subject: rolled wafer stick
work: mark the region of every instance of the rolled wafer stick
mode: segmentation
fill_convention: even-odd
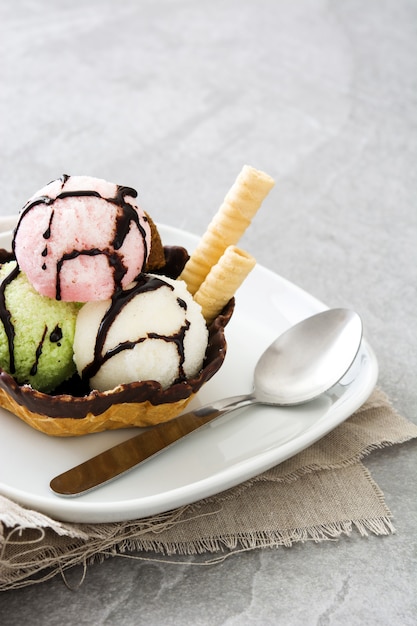
[[[180,277],[185,281],[190,292],[194,295],[207,276],[211,268],[215,265],[229,245],[236,245],[245,231],[267,195],[274,185],[274,180],[269,175],[245,164],[235,182],[227,194],[217,213],[213,218],[206,231],[187,263]]]
[[[194,296],[194,300],[199,303],[202,308],[202,313],[209,325],[233,296],[239,287],[256,264],[255,258],[246,252],[234,246],[228,246],[224,253],[219,260],[212,268]]]

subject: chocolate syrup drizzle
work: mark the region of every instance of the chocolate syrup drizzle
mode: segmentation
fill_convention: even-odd
[[[104,352],[104,345],[112,324],[123,309],[131,300],[139,294],[153,291],[165,287],[173,291],[174,287],[156,276],[140,274],[134,286],[118,292],[113,295],[111,302],[103,317],[97,332],[95,344],[93,361],[84,368],[81,378],[86,383],[97,374],[102,365],[112,357],[124,350],[131,349],[148,339],[158,339],[175,344],[179,358],[179,367],[178,376],[175,382],[179,382],[186,379],[183,367],[185,358],[184,347],[184,341],[186,333],[190,326],[190,323],[187,319],[177,332],[170,335],[163,335],[151,332],[133,341],[125,341]],[[178,306],[186,310],[187,306],[184,300],[177,298]]]
[[[39,360],[42,353],[43,346],[46,334],[48,329],[46,325],[45,327],[42,336],[41,340],[39,343],[35,352],[35,361],[32,366],[30,372],[30,376],[35,376],[37,372]]]
[[[103,250],[96,248],[81,250],[74,249],[65,253],[56,263],[56,277],[55,296],[56,300],[61,300],[61,285],[60,276],[62,267],[65,261],[70,260],[82,255],[87,256],[93,256],[104,254],[107,258],[109,265],[113,270],[113,275],[115,291],[120,290],[122,281],[127,270],[118,251],[122,246],[130,230],[131,222],[135,224],[142,236],[144,245],[144,256],[142,272],[146,266],[147,255],[146,233],[140,221],[139,215],[131,204],[126,201],[127,196],[137,198],[137,191],[131,187],[116,185],[116,195],[112,198],[103,198],[97,191],[89,190],[64,191],[64,186],[71,177],[65,174],[60,178],[61,184],[61,192],[54,198],[47,196],[39,196],[28,202],[22,211],[15,231],[12,248],[15,253],[15,239],[22,221],[29,211],[40,204],[53,205],[56,200],[74,197],[97,197],[117,206],[120,210],[116,218],[114,238],[107,249]],[[51,236],[51,232],[54,215],[54,209],[52,209],[48,225],[43,235],[46,242]],[[41,266],[44,271],[47,267],[48,247],[47,243],[41,254],[44,259]]]
[[[7,286],[11,284],[18,276],[20,271],[17,264],[0,283],[0,319],[3,323],[3,326],[6,334],[9,352],[9,370],[12,375],[16,372],[14,345],[15,337],[15,330],[11,314],[6,305],[6,298],[5,294]],[[39,360],[41,355],[48,330],[48,327],[45,325],[41,339],[35,351],[35,360],[30,370],[30,376],[35,376],[37,372]],[[62,330],[57,324],[49,336],[49,341],[61,346],[60,342],[63,336]]]
[[[16,370],[15,366],[14,349],[15,329],[11,318],[11,314],[6,305],[5,291],[7,287],[18,275],[20,270],[17,264],[8,275],[1,281],[0,288],[0,319],[3,323],[8,345],[9,353],[9,363],[10,373],[14,374]]]
[[[15,257],[15,239],[22,221],[29,211],[39,204],[52,205],[58,199],[81,196],[94,196],[116,205],[121,209],[117,214],[114,238],[108,250],[100,250],[96,248],[81,251],[75,250],[66,253],[57,261],[56,282],[56,299],[61,300],[60,274],[64,261],[78,257],[82,254],[90,256],[105,254],[109,264],[113,269],[115,288],[116,293],[122,291],[121,282],[127,270],[123,264],[117,251],[121,248],[133,222],[141,233],[145,248],[142,272],[145,266],[147,257],[146,234],[140,222],[139,216],[133,207],[125,200],[126,196],[137,197],[137,190],[124,186],[116,186],[116,195],[112,198],[103,198],[98,192],[85,190],[73,191],[65,191],[64,186],[71,177],[65,174],[60,177],[61,185],[61,192],[54,198],[47,196],[39,196],[28,202],[23,208],[15,230],[12,245],[13,254]],[[15,330],[10,311],[7,309],[5,293],[7,287],[21,272],[17,263],[16,267],[0,282],[0,319],[3,323],[9,350],[9,370],[12,375],[16,372],[14,348],[15,338]],[[36,375],[39,360],[48,329],[46,326],[43,335],[35,353],[35,361],[31,369],[30,375]],[[62,338],[62,330],[57,326],[49,336],[49,340],[59,345]],[[47,241],[50,239],[54,216],[54,209],[52,208],[47,228],[43,234],[43,238]],[[45,260],[42,264],[42,269],[46,269],[46,262],[48,254],[47,242],[40,256]]]

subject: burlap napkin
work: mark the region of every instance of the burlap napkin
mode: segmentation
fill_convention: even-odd
[[[126,555],[136,558],[178,559],[178,555],[206,554],[205,562],[215,563],[238,551],[267,547],[290,546],[299,541],[335,539],[354,530],[362,534],[386,535],[394,532],[392,516],[384,501],[383,494],[361,462],[372,450],[404,442],[417,437],[417,426],[400,416],[380,390],[375,390],[370,399],[349,419],[321,440],[296,456],[243,484],[218,495],[164,514],[126,523],[93,524],[66,524],[53,520],[38,512],[25,509],[0,495],[0,590],[18,588],[46,580],[80,563],[86,571],[88,564],[109,556]]]

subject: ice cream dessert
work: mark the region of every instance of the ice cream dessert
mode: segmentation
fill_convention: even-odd
[[[195,302],[183,281],[148,273],[140,275],[137,281],[126,289],[117,293],[111,300],[86,303],[78,314],[74,343],[74,359],[81,378],[87,381],[91,388],[105,391],[117,385],[143,380],[156,380],[165,390],[177,382],[185,381],[194,376],[201,370],[207,346],[208,330],[199,305]]]
[[[14,236],[14,253],[21,269],[38,292],[43,295],[59,300],[84,302],[110,298],[116,289],[126,287],[146,266],[151,248],[151,229],[148,216],[134,201],[138,193],[134,189],[109,183],[101,179],[84,176],[68,176],[64,175],[38,191],[29,199],[22,211]]]
[[[0,258],[15,258],[15,270],[45,304],[37,307],[31,323],[44,330],[34,332],[35,360],[29,361],[41,380],[44,368],[61,370],[58,353],[44,349],[50,326],[49,313],[63,305],[76,310],[74,342],[71,347],[78,372],[69,378],[71,371],[62,369],[60,381],[40,386],[33,376],[17,376],[6,356],[17,355],[16,347],[10,352],[11,305],[4,297],[0,317],[4,330],[0,337],[5,358],[0,364],[0,404],[37,429],[52,435],[71,436],[130,426],[147,426],[171,419],[180,413],[199,390],[221,367],[226,353],[225,328],[234,310],[234,293],[255,264],[255,258],[234,246],[273,185],[273,179],[245,165],[201,243],[190,256],[184,248],[163,246],[155,223],[135,202],[136,190],[92,178],[64,176],[41,189],[23,207],[15,230],[11,255],[0,254]],[[6,294],[10,285],[6,263],[0,293]],[[16,309],[24,306],[23,297]],[[61,312],[60,323],[66,316]]]
[[[41,295],[33,288],[23,273],[19,271],[16,262],[10,261],[0,267],[0,319],[0,367],[12,374],[18,383],[27,384],[41,391],[50,392],[75,373],[75,365],[73,359],[73,342],[76,319],[79,307],[76,303],[56,301]]]

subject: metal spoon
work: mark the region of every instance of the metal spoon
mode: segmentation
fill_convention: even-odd
[[[221,400],[182,415],[152,428],[107,450],[54,478],[49,485],[57,495],[69,496],[80,495],[119,476],[210,421],[232,411],[254,404],[285,406],[303,403],[317,397],[332,387],[341,379],[351,366],[359,349],[362,337],[362,323],[358,314],[348,309],[331,309],[312,316],[295,325],[278,337],[263,354],[257,363],[254,374],[254,388],[252,393]]]

